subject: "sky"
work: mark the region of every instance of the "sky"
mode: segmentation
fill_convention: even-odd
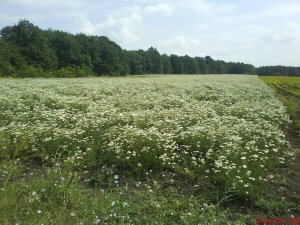
[[[126,50],[147,49],[151,46],[155,47],[161,53],[204,57],[208,55],[215,59],[229,61],[250,63],[256,66],[273,65],[300,66],[300,0],[97,0],[0,0],[0,28],[15,24],[21,19],[27,19],[44,30],[50,28],[75,33],[84,33],[90,35],[106,36]]]

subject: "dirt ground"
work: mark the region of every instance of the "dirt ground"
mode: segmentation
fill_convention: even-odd
[[[292,128],[291,127],[288,131],[288,138],[291,145],[295,150],[296,154],[296,158],[292,165],[292,173],[288,176],[287,181],[291,188],[291,195],[290,197],[294,200],[300,203],[300,137],[296,130]]]

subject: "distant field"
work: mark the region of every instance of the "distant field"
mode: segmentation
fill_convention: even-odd
[[[300,77],[295,77],[277,76],[263,76],[265,77],[261,77],[264,81],[273,86],[282,94],[287,94],[291,95],[295,97],[300,97]]]
[[[275,95],[273,90],[256,76],[213,76],[144,76],[108,78],[52,79],[0,79],[0,224],[199,224],[247,224],[255,223],[255,219],[245,214],[235,214],[221,207],[234,206],[239,209],[241,205],[258,208],[270,215],[286,215],[293,206],[283,198],[285,188],[278,188],[283,182],[278,172],[282,168],[286,168],[293,156],[286,138],[284,130],[290,122],[285,108]],[[293,93],[298,92],[292,84],[288,83]],[[263,80],[273,79],[269,77]]]
[[[281,99],[287,107],[288,109],[289,114],[291,117],[293,121],[295,126],[299,133],[300,135],[300,77],[268,76],[264,76],[266,77],[259,77],[262,79],[268,84],[274,87],[280,96]]]

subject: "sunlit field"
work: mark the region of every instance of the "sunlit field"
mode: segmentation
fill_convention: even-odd
[[[270,84],[283,93],[286,93],[292,95],[296,97],[300,97],[300,77],[294,77],[276,76],[263,76],[265,77],[260,77],[269,84]]]
[[[256,76],[222,75],[192,76],[158,76],[137,76],[118,78],[38,79],[0,79],[0,224],[147,224],[243,224],[247,221],[256,222],[250,215],[237,213],[234,217],[227,210],[232,206],[253,206],[273,215],[289,215],[291,205],[284,198],[284,186],[278,192],[277,183],[285,183],[279,172],[287,167],[293,158],[293,154],[283,130],[291,123],[285,107],[275,95],[275,91]],[[270,195],[275,184],[276,198]]]
[[[287,106],[289,115],[290,115],[293,121],[294,125],[297,130],[297,131],[300,136],[300,77],[269,76],[265,76],[260,78],[273,87],[278,93],[283,103]]]

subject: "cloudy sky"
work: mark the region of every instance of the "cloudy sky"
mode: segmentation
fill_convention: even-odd
[[[300,66],[300,0],[191,0],[85,0],[0,0],[0,27],[16,24],[19,19],[25,18],[44,29],[50,28],[62,30],[74,33],[84,33],[94,35],[108,36],[112,40],[118,43],[124,49],[146,49],[152,46],[157,48],[161,53],[196,56],[204,56],[209,55],[216,59],[221,59],[227,61],[241,61],[253,64],[257,66],[264,65],[281,65]]]

